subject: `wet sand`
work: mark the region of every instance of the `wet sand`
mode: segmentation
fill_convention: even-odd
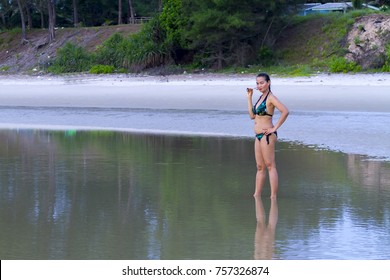
[[[216,131],[222,134],[250,137],[253,123],[246,116],[247,105],[245,88],[255,86],[255,75],[208,75],[198,74],[161,77],[118,75],[107,76],[93,75],[84,75],[55,77],[11,76],[0,76],[0,106],[4,109],[12,109],[12,114],[1,115],[0,127],[7,128],[51,127],[58,128],[62,126],[92,129],[133,129],[163,132],[187,132],[205,134],[212,134]],[[289,78],[272,77],[272,90],[288,107],[291,113],[288,120],[280,129],[280,139],[348,153],[356,153],[387,160],[390,154],[390,131],[387,124],[390,117],[390,74],[358,74],[354,75],[334,74],[309,77]],[[84,117],[62,114],[57,121],[55,115],[48,113],[35,122],[30,121],[31,114],[25,114],[25,110],[36,109],[33,115],[50,109],[55,112],[59,107],[63,112],[70,108],[72,112],[85,110]],[[85,122],[85,119],[91,116],[90,111],[103,110],[115,110],[106,114],[102,120],[95,117],[95,121]],[[135,116],[118,115],[116,109],[135,112]],[[127,117],[135,117],[137,125],[118,121]],[[199,112],[206,114],[217,112],[214,119],[203,116],[199,117]],[[223,126],[228,125],[233,121],[236,134]],[[257,91],[254,98],[260,96]],[[240,131],[241,127],[248,128]],[[152,112],[161,112],[153,115]],[[201,125],[196,126],[194,121]],[[173,125],[167,126],[167,122]]]

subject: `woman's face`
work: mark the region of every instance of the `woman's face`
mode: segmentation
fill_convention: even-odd
[[[270,85],[270,81],[267,82],[265,78],[266,77],[257,77],[256,80],[257,89],[261,91],[262,92],[267,92],[269,89]]]

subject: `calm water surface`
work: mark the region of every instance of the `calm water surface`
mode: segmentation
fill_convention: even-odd
[[[269,185],[265,189],[263,199],[253,199],[255,168],[253,153],[253,140],[248,138],[145,135],[118,132],[88,131],[0,130],[0,259],[308,259],[390,259],[390,162],[369,160],[364,157],[315,149],[293,143],[279,142],[277,146],[277,159],[280,182],[279,198],[276,202],[269,199]]]

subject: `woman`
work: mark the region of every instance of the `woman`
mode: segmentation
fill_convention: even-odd
[[[266,222],[266,216],[262,200],[260,196],[255,196],[255,210],[257,223],[256,228],[255,234],[254,259],[272,260],[274,257],[275,233],[278,220],[278,209],[277,198],[271,199],[270,209],[269,214],[268,221],[268,225]]]
[[[271,91],[271,83],[269,75],[265,73],[260,73],[256,78],[257,88],[262,94],[255,104],[252,103],[253,89],[249,88],[247,90],[248,102],[248,110],[250,118],[255,120],[254,130],[256,135],[255,144],[255,157],[257,166],[256,181],[254,196],[260,196],[261,194],[266,176],[266,170],[268,170],[271,192],[271,198],[276,198],[278,190],[278,175],[275,160],[275,144],[277,140],[277,129],[284,123],[288,116],[289,112],[286,106],[280,102],[277,98]],[[280,117],[274,126],[272,118],[276,107],[281,113]]]

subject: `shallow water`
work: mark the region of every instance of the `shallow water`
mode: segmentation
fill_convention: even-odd
[[[253,140],[245,137],[211,137],[147,135],[112,131],[52,131],[22,129],[0,131],[0,259],[254,259],[390,259],[390,164],[385,161],[366,160],[366,157],[312,148],[302,145],[279,141],[276,152],[280,182],[279,199],[275,202],[270,202],[268,184],[265,189],[264,198],[256,201],[253,197],[255,170],[253,155]]]
[[[127,108],[101,108],[37,107],[6,107],[0,107],[0,128],[28,128],[73,129],[114,130],[140,132],[174,134],[228,136],[253,138],[253,122],[249,119],[246,111],[231,110],[189,109]],[[300,143],[318,148],[325,148],[330,150],[353,154],[362,154],[374,159],[390,161],[390,132],[388,128],[389,112],[304,111],[297,110],[291,111],[288,119],[277,133],[280,140]],[[277,112],[275,118],[279,117]]]

